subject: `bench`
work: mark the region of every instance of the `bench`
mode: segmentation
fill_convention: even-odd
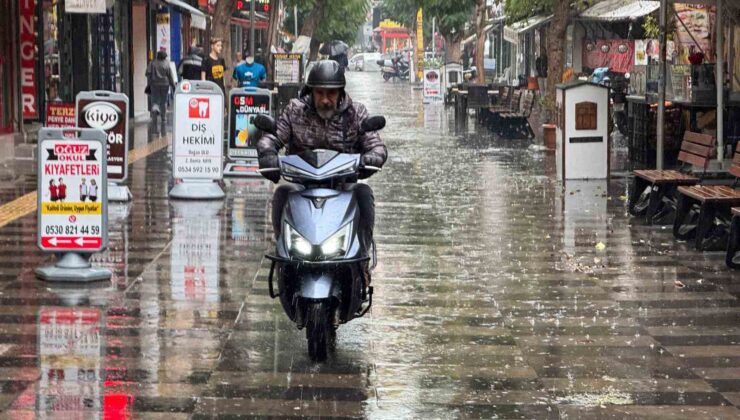
[[[740,252],[740,207],[736,207],[731,210],[732,214],[732,218],[727,247],[726,262],[728,267],[736,269],[740,268],[740,255],[736,255]]]
[[[534,91],[526,91],[523,95],[523,99],[521,102],[521,108],[515,112],[503,112],[499,114],[499,134],[507,138],[534,138],[534,133],[529,123],[528,119],[532,110],[534,102]]]
[[[644,215],[648,224],[658,223],[662,220],[669,220],[676,207],[676,191],[679,186],[692,185],[698,184],[705,173],[716,141],[713,136],[687,131],[684,135],[678,160],[681,164],[678,170],[639,170],[633,171],[634,178],[632,191],[629,196],[629,212],[635,216]],[[701,167],[703,171],[700,178],[689,173],[693,166]]]
[[[499,88],[499,92],[500,94],[496,105],[483,110],[481,113],[481,123],[489,127],[491,126],[493,115],[491,110],[499,108],[508,109],[511,101],[512,95],[514,88],[510,86],[504,86]]]
[[[488,123],[487,125],[490,130],[494,132],[499,132],[500,124],[501,120],[500,115],[503,113],[511,113],[516,112],[519,110],[522,93],[521,89],[512,89],[508,103],[503,101],[502,105],[487,108],[488,119]]]
[[[732,185],[694,185],[678,187],[678,199],[673,229],[674,236],[679,239],[686,239],[695,238],[695,246],[697,250],[713,249],[715,245],[722,243],[722,239],[726,239],[726,228],[730,225],[731,207],[740,206],[740,188],[738,188],[738,180],[740,176],[740,146],[738,146],[734,155],[733,162],[729,172],[735,179]]]

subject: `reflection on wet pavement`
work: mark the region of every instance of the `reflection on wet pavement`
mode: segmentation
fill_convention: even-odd
[[[52,258],[39,253],[35,244],[35,216],[26,216],[0,229],[0,359],[0,405],[6,418],[191,418],[273,416],[408,418],[740,418],[740,314],[738,277],[724,267],[722,253],[699,253],[673,239],[669,229],[646,226],[627,217],[624,180],[569,182],[565,187],[554,181],[554,156],[518,142],[479,133],[473,121],[456,128],[449,109],[423,107],[418,92],[405,83],[383,83],[376,73],[351,73],[349,92],[371,110],[389,117],[384,135],[391,157],[383,171],[371,179],[377,202],[378,267],[373,275],[375,302],[370,315],[339,328],[337,349],[326,364],[313,364],[307,357],[304,332],[296,330],[267,292],[268,263],[262,256],[272,246],[268,211],[272,185],[256,178],[225,179],[226,200],[209,203],[174,201],[167,197],[171,156],[164,149],[132,164],[129,182],[135,201],[110,206],[110,249],[93,259],[115,273],[110,282],[81,286],[44,283],[34,278],[32,269]],[[27,192],[33,176],[3,190],[14,197]],[[146,127],[136,132],[136,147],[146,145]]]

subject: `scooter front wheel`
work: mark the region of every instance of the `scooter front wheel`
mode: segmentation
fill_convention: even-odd
[[[333,332],[333,327],[330,322],[328,302],[319,302],[317,303],[312,303],[308,306],[306,316],[306,334],[309,356],[312,361],[321,362],[327,359],[328,350],[332,340]]]

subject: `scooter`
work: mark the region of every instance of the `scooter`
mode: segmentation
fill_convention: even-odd
[[[399,58],[389,60],[377,60],[377,64],[381,66],[381,74],[383,78],[386,82],[392,78],[396,78],[400,80],[408,80],[410,70],[410,66],[408,65]]]
[[[360,154],[346,154],[331,150],[316,149],[294,155],[280,156],[279,167],[259,170],[264,174],[271,171],[279,171],[282,179],[302,185],[304,189],[290,194],[282,213],[280,234],[277,238],[275,255],[265,255],[272,262],[268,278],[268,290],[271,298],[279,298],[284,311],[300,330],[305,328],[310,360],[321,362],[326,359],[329,349],[334,346],[338,326],[366,314],[372,306],[373,288],[365,285],[362,274],[364,263],[374,267],[375,245],[371,244],[371,250],[364,249],[360,236],[360,211],[353,193],[345,189],[346,185],[356,182],[361,173],[369,175],[377,172],[379,168],[361,165]],[[361,125],[361,132],[373,132],[385,127],[385,118],[381,116],[367,118]],[[276,133],[275,120],[267,115],[258,115],[254,121],[256,127],[268,133]],[[277,278],[277,292],[274,285]]]

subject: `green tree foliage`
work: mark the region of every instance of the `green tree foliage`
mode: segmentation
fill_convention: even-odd
[[[552,13],[554,6],[554,0],[506,0],[504,4],[504,13],[508,23],[519,21],[531,16],[541,13]]]
[[[354,41],[360,27],[365,21],[369,7],[366,0],[323,0],[324,5],[320,23],[313,34],[314,38],[320,42],[326,42],[332,40],[341,40],[351,45]],[[304,20],[315,7],[318,0],[286,0],[286,6],[288,13],[284,21],[284,30],[290,33],[294,32],[294,24],[293,7],[298,5],[298,28],[302,28]]]
[[[416,20],[416,16],[418,9],[424,7],[428,1],[422,0],[386,0],[382,3],[381,10],[381,19],[390,19],[397,22],[410,29],[414,28]]]

